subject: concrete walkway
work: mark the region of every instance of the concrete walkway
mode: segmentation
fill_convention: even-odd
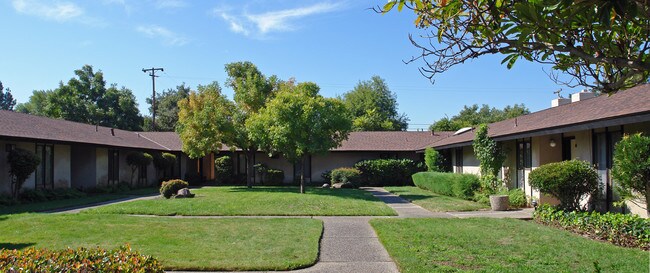
[[[388,273],[400,272],[396,265],[380,242],[376,233],[369,223],[370,218],[394,218],[382,216],[324,216],[320,217],[298,216],[195,216],[198,218],[313,218],[322,220],[324,229],[320,244],[319,255],[317,263],[309,268],[284,272],[298,272],[302,273],[321,272],[338,272],[345,273],[349,272]],[[460,218],[475,217],[519,218],[527,219],[532,217],[532,209],[527,209],[515,211],[498,212],[486,211],[460,212],[431,212],[398,196],[391,193],[382,188],[374,187],[361,188],[371,193],[398,213],[397,218],[447,218],[456,217]],[[63,210],[58,213],[76,213],[84,209],[117,203],[156,198],[156,195],[138,198],[115,200],[85,207]],[[189,271],[172,271],[175,272],[198,273]],[[171,216],[175,217],[195,217],[193,216]],[[158,217],[152,216],[138,215],[142,217]],[[268,272],[266,271],[246,271],[250,272]]]
[[[44,213],[78,213],[83,210],[100,207],[108,205],[134,201],[140,200],[144,200],[153,199],[160,197],[160,194],[154,194],[150,195],[145,195],[147,196],[137,195],[130,196],[123,198],[117,199],[96,203],[77,206],[71,207],[62,208],[48,211],[44,211]]]

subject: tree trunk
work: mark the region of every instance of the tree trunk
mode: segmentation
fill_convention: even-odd
[[[247,186],[248,188],[252,188],[254,180],[254,167],[253,169],[255,151],[251,150],[247,150],[246,153],[247,172],[246,176]]]
[[[303,194],[305,193],[304,187],[304,183],[305,165],[305,160],[306,156],[304,154],[301,159],[301,166],[300,183],[300,193]]]

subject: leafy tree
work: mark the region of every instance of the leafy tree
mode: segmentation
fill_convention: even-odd
[[[430,147],[429,147],[425,149],[425,156],[424,154],[425,163],[427,167],[427,171],[432,172],[439,172],[443,171],[442,163],[443,159],[439,152],[436,150]]]
[[[16,101],[13,97],[9,88],[7,88],[4,91],[4,87],[1,81],[0,82],[0,109],[3,110],[8,110],[13,111],[14,106],[16,105]]]
[[[572,86],[587,86],[606,93],[611,93],[647,82],[650,75],[650,6],[646,0],[613,1],[605,0],[580,1],[576,0],[548,0],[526,1],[504,0],[449,0],[439,1],[417,0],[392,0],[376,10],[385,13],[395,8],[400,11],[405,7],[416,13],[415,26],[430,32],[419,39],[409,36],[413,45],[422,51],[421,55],[412,58],[410,62],[422,59],[427,64],[419,70],[426,76],[430,78],[468,60],[491,54],[505,54],[503,61],[509,69],[520,59],[551,65],[556,70],[571,76],[571,81],[559,81],[557,75],[551,75],[556,82]]]
[[[395,93],[391,92],[384,80],[378,76],[373,76],[369,81],[361,81],[356,85],[354,89],[343,95],[343,101],[353,116],[353,130],[358,131],[394,131],[407,130],[409,118],[404,114],[398,115],[396,97]]]
[[[153,156],[148,153],[138,152],[130,152],[126,157],[126,162],[131,168],[131,184],[133,184],[134,176],[135,178],[135,173],[140,167],[144,166],[148,166],[153,160]],[[138,181],[139,183],[142,181]]]
[[[615,146],[614,161],[612,171],[612,175],[616,182],[618,192],[620,193],[624,200],[628,200],[633,201],[637,199],[639,194],[645,197],[645,208],[649,217],[650,215],[650,137],[640,134],[627,135]]]
[[[114,84],[107,88],[101,71],[94,72],[92,66],[86,65],[80,69],[75,71],[76,78],[70,79],[67,84],[60,83],[58,89],[45,91],[35,91],[28,102],[17,107],[17,111],[38,115],[90,124],[95,124],[129,130],[141,130],[142,118],[139,113],[138,105],[132,91],[124,87],[119,88]]]
[[[319,88],[315,83],[303,83],[296,85],[289,83],[281,84],[280,89],[274,98],[267,102],[266,106],[253,116],[246,122],[251,139],[261,144],[261,147],[269,152],[278,152],[295,164],[301,162],[302,168],[300,183],[300,192],[304,194],[304,180],[305,160],[310,155],[325,153],[332,148],[339,146],[342,141],[346,139],[352,125],[344,104],[339,99],[324,98],[318,94]]]
[[[183,83],[174,89],[168,89],[162,93],[157,93],[156,98],[156,130],[161,131],[174,131],[178,120],[178,103],[179,101],[188,97],[191,89]],[[146,117],[143,127],[144,131],[151,131],[152,126],[150,117]],[[147,98],[146,103],[150,105],[152,104],[151,98]],[[153,108],[150,106],[148,111],[153,112]]]
[[[470,106],[465,105],[463,109],[456,115],[451,118],[445,117],[433,123],[429,128],[431,131],[455,131],[465,127],[472,127],[481,124],[487,124],[512,118],[530,113],[529,109],[523,104],[515,104],[511,106],[507,106],[502,110],[492,107],[491,109],[488,105],[484,104],[480,107],[476,104]]]
[[[18,194],[24,183],[29,177],[36,169],[41,162],[40,158],[30,151],[20,148],[16,148],[11,150],[7,156],[7,162],[9,166],[9,173],[12,178],[12,197],[17,198]]]
[[[167,171],[171,168],[173,167],[176,162],[176,156],[170,153],[166,153],[162,152],[164,153],[154,153],[153,156],[153,163],[156,170],[158,174],[158,177],[164,179],[168,178]]]
[[[491,192],[495,192],[499,186],[497,177],[498,173],[506,158],[506,154],[502,146],[488,136],[488,126],[484,124],[481,124],[476,131],[473,143],[473,151],[480,163],[481,179],[486,182],[487,189]]]

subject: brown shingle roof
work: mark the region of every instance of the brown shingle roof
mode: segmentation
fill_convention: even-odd
[[[182,143],[177,133],[175,132],[138,132],[141,136],[161,146],[162,146],[171,151],[182,151]]]
[[[582,129],[594,128],[598,127],[593,123],[605,121],[613,121],[609,126],[613,126],[615,120],[634,116],[645,116],[650,115],[650,84],[645,84],[626,90],[622,91],[610,96],[604,95],[594,98],[547,109],[515,118],[489,124],[489,136],[501,140],[512,139],[526,135],[532,135],[536,132],[542,135],[542,131],[554,129],[561,133],[563,128],[567,130],[578,125],[584,125]],[[441,148],[457,146],[471,142],[474,137],[474,130],[447,138],[435,143],[432,147]]]
[[[91,125],[69,121],[49,118],[14,112],[10,111],[0,110],[0,136],[35,140],[64,142],[75,143],[84,143],[115,147],[135,148],[161,150],[168,150],[163,147],[152,142],[140,136],[134,132],[124,130],[114,129],[114,137],[111,133],[111,128]]]
[[[368,131],[366,132],[354,132],[350,133],[347,140],[342,143],[340,147],[334,149],[331,151],[416,151],[432,145],[435,142],[445,138],[454,132],[436,132],[433,136],[430,131],[425,131],[421,132],[415,131]]]

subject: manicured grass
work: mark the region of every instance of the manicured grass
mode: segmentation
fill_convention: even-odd
[[[430,191],[421,189],[417,187],[407,186],[403,187],[385,187],[385,189],[422,207],[428,210],[435,212],[460,211],[473,211],[490,208],[489,206],[479,203],[448,196],[436,194]]]
[[[341,215],[349,216],[358,215],[396,215],[395,211],[369,193],[362,190],[348,189],[332,189],[308,188],[305,194],[300,194],[297,187],[256,187],[249,189],[242,187],[206,187],[201,189],[191,190],[197,197],[189,199],[167,199],[161,198],[150,200],[143,200],[106,206],[86,211],[86,213],[108,213],[154,215],[305,215],[318,216]]]
[[[596,266],[604,272],[647,272],[649,253],[640,250],[623,248],[606,243],[591,240],[563,231],[520,220],[509,219],[471,218],[469,219],[372,219],[371,223],[383,244],[396,262],[401,272],[446,272],[467,271],[490,272],[595,272]]]
[[[101,246],[107,248],[115,248],[128,242],[134,250],[159,259],[166,269],[199,270],[286,270],[304,267],[314,264],[317,260],[319,240],[322,232],[322,221],[313,219],[247,219],[239,218],[217,219],[195,218],[145,217],[121,215],[58,214],[17,214],[0,217],[0,247],[6,248],[43,247],[54,249]]]
[[[158,193],[158,189],[154,188],[146,188],[121,193],[99,194],[77,198],[57,200],[41,202],[22,204],[7,206],[0,206],[0,214],[11,214],[29,212],[39,212],[60,209],[73,207],[119,199],[130,197],[136,195],[149,195]]]

